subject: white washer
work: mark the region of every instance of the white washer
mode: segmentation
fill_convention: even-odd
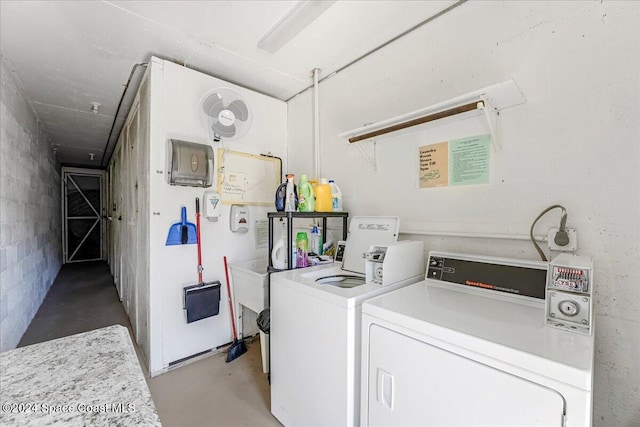
[[[303,270],[293,270],[271,275],[271,412],[284,426],[359,426],[361,315],[362,301],[392,291],[424,279],[424,244],[420,242],[396,242],[385,247],[371,246],[375,252],[370,254],[375,263],[380,274],[365,284],[363,276],[332,265],[325,265]],[[359,276],[358,286],[352,286],[347,281],[328,283],[318,278],[345,276]]]
[[[285,426],[355,426],[359,424],[360,338],[361,304],[364,300],[422,280],[424,273],[394,284],[385,286],[367,283],[353,288],[342,288],[332,285],[315,283],[315,278],[325,275],[344,274],[342,269],[332,266],[320,266],[307,269],[303,272],[292,270],[271,275],[271,316],[270,333],[271,355],[271,413]]]
[[[581,335],[545,326],[544,279],[548,267],[546,263],[438,253],[431,252],[429,261],[428,279],[363,303],[361,426],[415,425],[428,426],[591,426],[594,342],[594,336]]]
[[[326,265],[272,274],[270,280],[270,345],[271,413],[285,426],[355,426],[359,417],[360,333],[361,305],[363,300],[424,279],[424,255],[422,246],[418,252],[419,268],[412,274],[404,277],[405,281],[389,286],[369,283],[349,288],[345,287],[350,280],[323,284],[315,281],[321,277],[350,275],[364,277],[365,269],[364,253],[370,250],[371,245],[394,245],[397,239],[400,219],[396,217],[353,217],[350,222],[342,266]]]

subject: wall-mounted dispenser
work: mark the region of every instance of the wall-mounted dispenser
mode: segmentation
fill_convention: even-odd
[[[232,205],[230,213],[230,228],[232,232],[236,232],[244,234],[248,232],[249,228],[249,212],[247,206],[237,205]]]
[[[171,139],[169,143],[169,184],[176,185],[202,187],[210,187],[213,183],[214,155],[212,147],[207,145],[184,141],[175,139]]]
[[[203,197],[203,205],[204,209],[203,211],[204,217],[211,221],[218,221],[218,219],[221,215],[221,210],[222,202],[219,194],[213,191],[205,191]]]

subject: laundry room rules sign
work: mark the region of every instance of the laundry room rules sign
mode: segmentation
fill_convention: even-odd
[[[425,188],[485,184],[489,184],[490,144],[490,135],[480,135],[427,145],[419,147],[419,188]]]

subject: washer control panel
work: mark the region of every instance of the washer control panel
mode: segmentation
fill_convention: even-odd
[[[592,280],[593,268],[592,258],[567,254],[559,254],[550,264],[548,272],[546,291],[546,325],[578,333],[590,335],[593,331],[593,284]]]

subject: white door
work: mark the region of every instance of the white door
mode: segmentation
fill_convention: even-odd
[[[556,391],[390,330],[373,324],[370,329],[368,388],[368,426],[456,426],[491,427],[506,426],[510,427],[527,426],[561,426],[565,410],[563,397]]]
[[[124,241],[127,250],[122,252],[128,255],[124,258],[125,266],[126,290],[126,307],[130,320],[134,337],[138,339],[138,282],[136,278],[137,265],[135,261],[141,258],[137,255],[138,211],[138,193],[137,172],[139,160],[138,155],[139,134],[138,130],[139,114],[137,102],[131,107],[130,120],[126,128],[126,145],[123,149],[126,153],[125,161],[126,167],[124,190],[125,194],[123,222],[125,233]]]
[[[109,174],[110,206],[108,206],[110,222],[109,232],[111,253],[109,263],[110,261],[111,272],[113,276],[120,300],[123,300],[121,259],[122,253],[122,239],[121,235],[122,223],[122,187],[121,182],[122,178],[121,173],[121,151],[122,144],[118,144],[111,161],[110,165]]]
[[[103,220],[105,213],[105,209],[103,205],[104,171],[75,168],[63,168],[63,178],[62,182],[63,190],[63,241],[64,263],[99,260],[104,258],[103,254],[105,231]]]

